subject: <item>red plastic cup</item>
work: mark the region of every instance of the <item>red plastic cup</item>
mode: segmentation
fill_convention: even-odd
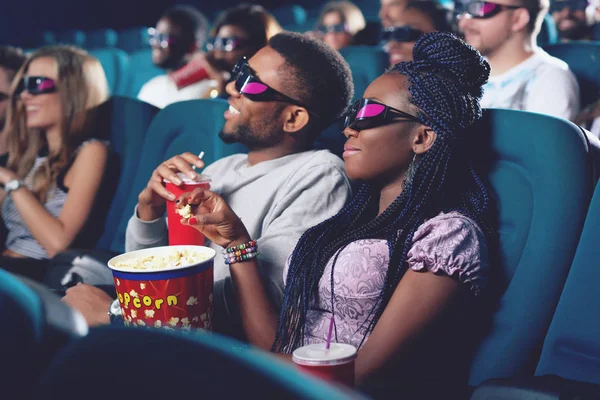
[[[351,345],[340,343],[331,343],[328,350],[325,343],[319,343],[300,347],[293,352],[293,360],[299,369],[318,377],[327,381],[341,383],[350,387],[354,387],[355,360],[357,353],[356,348]]]
[[[151,327],[171,330],[180,329],[184,331],[212,330],[213,310],[212,304],[213,290],[213,264],[216,253],[213,249],[201,246],[164,246],[125,253],[109,260],[108,265],[112,271],[116,290],[123,314],[124,325],[132,327]],[[195,256],[199,260],[192,263],[184,263],[180,266],[169,265],[158,268],[133,268],[132,265],[142,265],[142,261],[152,256],[173,260],[181,253]]]
[[[206,61],[201,57],[196,57],[179,69],[170,73],[169,75],[176,85],[178,90],[190,85],[206,79],[209,77],[206,67]]]
[[[194,228],[186,225],[181,224],[182,216],[176,212],[175,201],[167,201],[168,235],[168,242],[170,246],[181,245],[204,245],[205,241],[204,235]],[[178,175],[183,182],[180,186],[175,185],[165,179],[166,189],[175,195],[176,199],[183,193],[190,192],[199,186],[210,190],[210,177],[201,174],[196,180],[192,180],[181,172],[176,175]]]

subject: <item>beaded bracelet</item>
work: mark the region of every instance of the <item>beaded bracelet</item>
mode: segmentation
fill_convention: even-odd
[[[257,249],[257,242],[253,240],[249,242],[228,248],[222,250],[222,252],[226,264],[230,264],[245,261],[257,257],[259,253]]]

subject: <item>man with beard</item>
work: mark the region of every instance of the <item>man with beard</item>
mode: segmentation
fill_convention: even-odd
[[[587,18],[586,11],[588,4],[588,0],[553,0],[551,3],[551,14],[557,26],[560,36],[563,41],[576,40],[592,40],[592,30]]]
[[[536,39],[548,8],[548,0],[511,0],[467,1],[457,2],[455,7],[459,20],[459,28],[464,34],[466,42],[481,52],[487,59],[491,67],[490,79],[484,87],[484,95],[481,102],[483,108],[505,108],[537,112],[567,119],[573,119],[579,110],[579,88],[576,80],[566,63],[548,54],[537,46]]]
[[[248,60],[241,60],[234,70],[231,82],[226,86],[230,107],[225,113],[225,123],[219,135],[225,142],[240,142],[249,148],[249,154],[239,154],[224,158],[206,167],[203,173],[212,177],[211,189],[221,195],[241,218],[251,234],[259,242],[261,273],[273,304],[279,309],[283,294],[283,266],[302,233],[337,213],[351,197],[350,186],[345,174],[343,161],[325,150],[311,150],[314,139],[326,127],[343,113],[354,95],[350,69],[339,53],[319,40],[295,33],[286,32],[273,36],[265,47]],[[193,179],[197,174],[191,166],[204,167],[203,162],[191,152],[170,158],[155,169],[145,189],[140,193],[138,204],[127,228],[126,251],[166,245],[168,235],[165,214],[166,201],[174,201],[175,197],[163,186],[163,178],[178,185],[182,181],[174,174],[181,172]],[[238,337],[242,330],[228,268],[223,259],[219,245],[208,244],[217,251],[214,267],[215,282],[213,300],[215,311],[214,330]],[[91,325],[108,323],[107,311],[112,300],[102,291],[87,285],[79,285],[68,290],[64,301],[81,311]]]
[[[145,83],[137,98],[162,109],[173,102],[203,98],[215,84],[214,78],[220,77],[220,72],[207,63],[203,63],[200,68],[189,63],[199,55],[208,35],[209,23],[202,13],[190,6],[177,6],[166,11],[155,27],[149,29],[149,41],[152,47],[152,63],[163,70],[167,73],[156,77]]]

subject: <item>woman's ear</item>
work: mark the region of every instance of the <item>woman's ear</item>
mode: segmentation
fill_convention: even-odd
[[[420,125],[414,138],[413,146],[413,150],[415,154],[422,154],[428,151],[433,145],[438,135],[428,126]]]

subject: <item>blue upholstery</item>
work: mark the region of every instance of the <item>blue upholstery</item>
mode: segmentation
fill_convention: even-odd
[[[116,32],[112,29],[97,29],[99,30],[88,31],[86,37],[86,49],[107,48],[111,48],[116,47],[118,40],[118,36]]]
[[[114,48],[115,49],[96,49],[90,50],[90,53],[99,60],[103,67],[107,78],[110,92],[113,95],[119,95],[123,94],[127,83],[128,66],[129,62],[127,54],[122,50]]]
[[[129,53],[145,49],[149,47],[148,42],[148,27],[136,27],[128,29],[120,30],[118,33],[118,38],[117,47]]]
[[[136,51],[130,54],[129,60],[128,83],[125,95],[132,97],[137,97],[138,94],[143,85],[151,79],[159,75],[164,74],[164,71],[152,64],[151,49],[146,46],[146,49]]]
[[[296,4],[290,5],[285,5],[275,9],[271,11],[273,15],[282,26],[293,25],[298,25],[306,23],[307,19],[307,13],[305,9],[301,6]]]
[[[550,13],[545,15],[541,28],[540,32],[537,38],[537,43],[542,46],[551,45],[555,44],[559,42],[559,34],[558,29],[554,20]]]
[[[138,194],[146,185],[154,169],[162,162],[173,156],[187,151],[195,153],[205,152],[204,160],[206,165],[229,155],[248,151],[245,147],[238,144],[225,145],[218,137],[218,133],[224,124],[223,115],[228,106],[225,100],[191,100],[170,105],[160,112],[153,121],[148,130],[141,152],[141,158],[137,171],[136,178],[128,190],[129,196],[124,206],[125,215],[131,215],[137,202]],[[115,236],[112,246],[113,251],[122,252],[124,248],[125,232],[128,218],[123,218]]]
[[[540,360],[535,375],[553,374],[570,379],[600,384],[600,297],[599,293],[600,283],[600,247],[598,241],[600,237],[600,185],[598,185],[591,203],[577,250],[566,282],[545,340]]]
[[[108,102],[101,106],[103,110],[102,116],[106,125],[107,135],[113,149],[118,155],[121,161],[121,172],[118,186],[114,197],[107,215],[104,233],[97,245],[97,249],[110,249],[115,233],[123,219],[127,220],[132,212],[125,210],[125,203],[131,194],[130,188],[136,176],[138,165],[141,157],[140,153],[148,128],[158,109],[146,103],[133,99],[113,96]]]
[[[72,30],[68,31],[58,32],[54,34],[54,38],[55,42],[49,44],[65,44],[74,45],[80,47],[85,47],[86,39],[86,32],[79,30]]]
[[[345,392],[300,373],[292,366],[286,364],[263,352],[247,348],[240,343],[216,334],[185,335],[156,329],[142,329],[105,327],[91,331],[87,337],[74,342],[63,351],[48,369],[36,390],[37,398],[63,399],[81,399],[82,392],[94,399],[127,398],[154,399],[240,399],[246,398],[336,400],[361,398],[349,391]]]
[[[43,335],[43,311],[41,302],[27,286],[10,274],[0,268],[0,359],[2,363],[4,373],[0,374],[0,386],[4,397],[9,398],[8,394],[26,391],[33,373],[35,373],[37,364],[40,360],[39,348]],[[19,398],[16,395],[11,398]]]
[[[469,151],[477,156],[479,167],[487,177],[497,204],[499,231],[499,244],[491,243],[493,273],[490,279],[490,294],[500,296],[490,326],[478,348],[471,368],[470,385],[477,385],[488,378],[513,376],[533,372],[536,354],[541,345],[572,261],[583,224],[593,185],[590,157],[586,143],[578,127],[567,121],[539,114],[510,110],[487,110],[483,118],[473,129],[474,137],[467,142],[474,145]]]
[[[600,43],[588,41],[563,43],[545,47],[545,50],[550,54],[566,62],[576,77],[578,81],[580,89],[581,105],[584,107],[600,99]]]
[[[354,86],[354,99],[361,98],[365,90],[371,82],[384,73],[388,66],[389,60],[387,54],[378,47],[370,46],[353,46],[342,49],[340,52],[348,63],[351,69]]]

